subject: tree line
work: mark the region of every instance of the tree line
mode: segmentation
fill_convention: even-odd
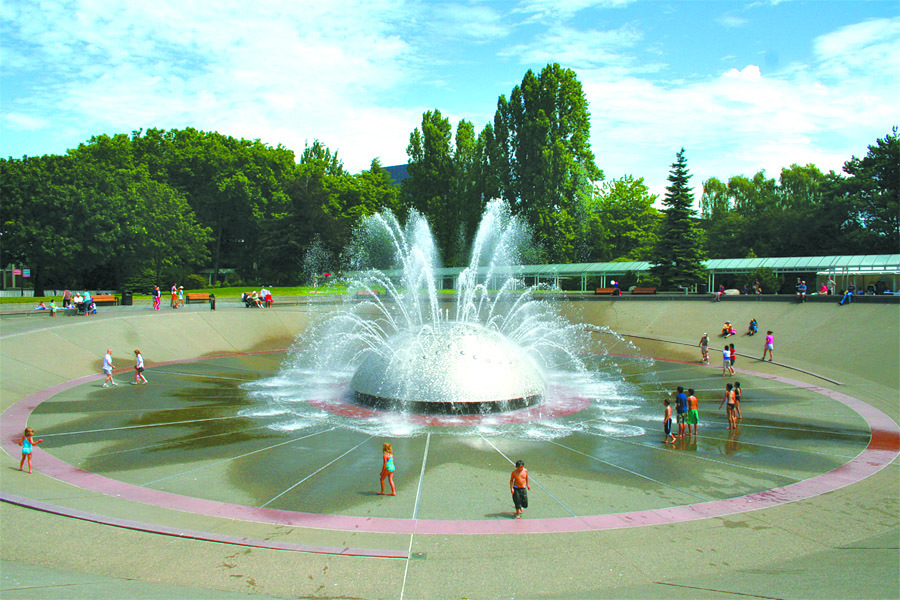
[[[576,73],[552,63],[536,74],[530,70],[508,96],[499,97],[494,118],[477,135],[473,123],[461,119],[455,130],[437,109],[425,112],[408,145],[408,177],[398,187],[375,158],[367,170],[351,175],[335,152],[314,140],[298,156],[286,148],[189,128],[97,136],[62,155],[0,159],[0,263],[30,266],[35,289],[77,285],[94,288],[143,289],[210,269],[216,278],[223,269],[234,270],[237,278],[274,285],[301,284],[317,273],[354,266],[347,249],[362,218],[388,208],[402,219],[413,209],[427,216],[445,266],[464,265],[484,207],[490,199],[501,198],[528,224],[536,242],[524,249],[523,263],[554,263],[650,260],[660,285],[688,285],[702,278],[702,258],[887,253],[898,252],[898,200],[900,148],[896,129],[869,147],[865,158],[850,157],[842,174],[822,172],[813,165],[784,168],[776,181],[765,174],[706,180],[696,212],[685,149],[677,153],[661,211],[642,178],[629,175],[606,182],[590,148],[590,111]]]

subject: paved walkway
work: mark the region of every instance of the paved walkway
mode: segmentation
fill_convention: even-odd
[[[442,598],[722,597],[737,594],[765,597],[897,597],[898,572],[897,432],[894,420],[897,393],[844,365],[841,387],[771,365],[747,365],[742,374],[759,390],[769,380],[780,394],[753,426],[768,437],[763,447],[758,433],[733,440],[713,426],[694,450],[651,448],[650,438],[631,440],[634,454],[616,452],[638,476],[615,475],[595,461],[616,462],[602,443],[591,437],[555,441],[573,449],[548,453],[549,442],[535,444],[488,438],[487,444],[453,436],[413,437],[403,454],[413,472],[394,505],[367,495],[348,503],[342,486],[323,480],[296,488],[310,503],[318,491],[329,522],[292,521],[299,512],[262,509],[246,515],[275,481],[301,479],[290,459],[268,461],[291,471],[266,475],[258,460],[237,468],[203,468],[214,457],[147,450],[138,458],[104,466],[100,449],[147,445],[143,434],[123,432],[116,439],[90,437],[36,456],[42,471],[29,477],[16,472],[17,460],[5,455],[0,487],[3,527],[3,597],[152,597],[227,598],[243,592],[282,597]],[[32,325],[9,328],[2,320],[3,440],[6,451],[25,411],[37,408],[41,432],[81,424],[81,430],[122,427],[124,410],[142,409],[148,421],[171,414],[153,408],[188,379],[221,391],[210,378],[267,371],[272,351],[284,347],[309,314],[306,307],[264,311],[225,310],[148,316],[126,308],[72,324],[26,317]],[[152,348],[158,374],[128,406],[130,390],[96,390],[97,375],[77,376],[97,369],[94,347],[109,343]],[[506,497],[491,490],[511,453],[525,453],[543,487],[527,520],[516,522],[504,515]],[[645,352],[667,360],[658,363],[662,379],[710,378],[710,388],[721,386],[722,379],[704,367],[688,364],[673,343],[646,342]],[[176,496],[153,503],[122,492],[134,482],[166,479],[176,475]],[[197,330],[232,358],[209,359],[209,344],[165,351],[167,341]],[[434,519],[482,503],[496,503],[498,513],[464,521]],[[706,496],[717,486],[723,499],[699,504],[674,499],[661,490],[675,487]],[[648,464],[660,469],[686,456],[691,451],[691,466],[682,465],[669,481],[657,474],[659,485],[646,483]],[[114,490],[72,486],[74,475],[113,482]],[[200,446],[208,455],[267,437]],[[777,484],[746,495],[732,494],[751,479]],[[696,467],[695,455],[742,464]],[[784,435],[768,420],[805,423]],[[192,396],[189,410],[209,410],[209,399]],[[322,446],[358,444],[348,432]],[[644,513],[616,509],[616,497],[627,507],[650,503]],[[792,484],[780,487],[772,474],[759,476],[763,466]],[[10,536],[11,525],[40,536]],[[694,557],[689,573],[678,567],[683,557]],[[25,347],[56,347],[44,357]],[[482,469],[492,451],[500,462]],[[57,515],[52,507],[65,507],[73,516]],[[411,511],[412,519],[396,518],[395,511]],[[164,484],[155,484],[142,493],[164,491]],[[523,572],[526,585],[510,584]],[[96,468],[79,472],[80,460]],[[323,456],[310,469],[327,464]],[[607,510],[596,510],[605,497]]]

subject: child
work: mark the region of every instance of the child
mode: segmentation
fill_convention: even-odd
[[[49,307],[48,307],[50,311],[50,315],[51,317],[55,317],[57,311],[57,307],[55,304],[55,300],[51,300]]]
[[[735,371],[734,367],[736,360],[737,355],[734,344],[729,344],[729,352],[730,358],[729,356],[730,363],[729,368],[731,375],[735,375]]]
[[[520,520],[522,511],[528,507],[527,490],[530,490],[530,485],[528,473],[524,466],[524,461],[518,459],[515,464],[516,468],[512,471],[510,479],[510,489],[515,508],[515,518]]]
[[[184,306],[184,290],[183,286],[179,286],[178,289],[178,301],[177,306],[183,308]]]
[[[689,387],[687,400],[688,408],[686,419],[689,433],[695,436],[698,432],[699,424],[699,401],[695,394],[695,390]]]
[[[731,373],[731,354],[729,346],[726,344],[723,349],[722,353],[723,365],[723,371],[722,375],[726,376]]]
[[[758,331],[758,322],[754,317],[750,322],[748,326],[748,330],[747,335],[751,336],[755,335]]]
[[[740,385],[740,382],[736,381],[734,385],[735,403],[735,409],[737,413],[737,420],[742,420],[741,401],[742,393]]]
[[[723,404],[727,403],[726,408],[729,423],[728,428],[730,430],[736,428],[735,409],[734,410],[735,396],[732,384],[726,384],[726,390],[719,408],[721,408]]]
[[[767,353],[768,353],[769,357],[769,362],[773,362],[774,336],[772,330],[768,330],[765,340],[764,351],[763,356],[760,360],[764,361]]]
[[[141,353],[139,349],[134,350],[136,363],[135,366],[135,379],[133,382],[134,386],[142,382],[144,384],[148,383],[147,379],[143,376],[144,366],[144,361]]]
[[[672,416],[672,408],[668,399],[664,399],[664,403],[665,407],[664,412],[664,432],[666,436],[663,443],[668,443],[670,437],[673,444],[677,440],[671,430]]]
[[[701,362],[709,364],[708,348],[709,346],[709,341],[708,334],[704,333],[699,342],[699,345],[701,353]]]
[[[22,448],[22,457],[21,457],[19,470],[22,471],[25,460],[27,459],[30,475],[32,472],[32,454],[33,446],[43,442],[42,438],[35,442],[33,439],[34,431],[31,427],[26,427],[22,438],[19,443]]]
[[[383,443],[383,465],[380,478],[381,488],[379,495],[385,495],[384,482],[385,478],[389,479],[391,490],[391,495],[396,497],[396,494],[393,476],[395,470],[395,466],[393,460],[393,455],[391,443]]]
[[[112,378],[113,366],[112,360],[111,349],[108,349],[106,355],[104,356],[102,369],[106,377],[104,382],[102,386],[104,388],[117,385]]]

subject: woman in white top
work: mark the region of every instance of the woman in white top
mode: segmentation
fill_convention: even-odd
[[[142,383],[148,383],[147,379],[143,376],[144,366],[144,361],[139,349],[134,350],[136,363],[135,366],[135,379],[133,383],[135,385]]]

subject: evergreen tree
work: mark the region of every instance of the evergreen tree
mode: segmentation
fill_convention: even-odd
[[[691,176],[688,171],[684,147],[677,154],[676,162],[672,164],[668,179],[670,183],[663,203],[666,207],[660,229],[658,242],[653,253],[651,273],[660,280],[662,287],[680,286],[690,286],[703,280],[705,272],[703,262],[705,258],[701,231],[695,224],[696,212],[693,206],[693,194],[688,184]]]

